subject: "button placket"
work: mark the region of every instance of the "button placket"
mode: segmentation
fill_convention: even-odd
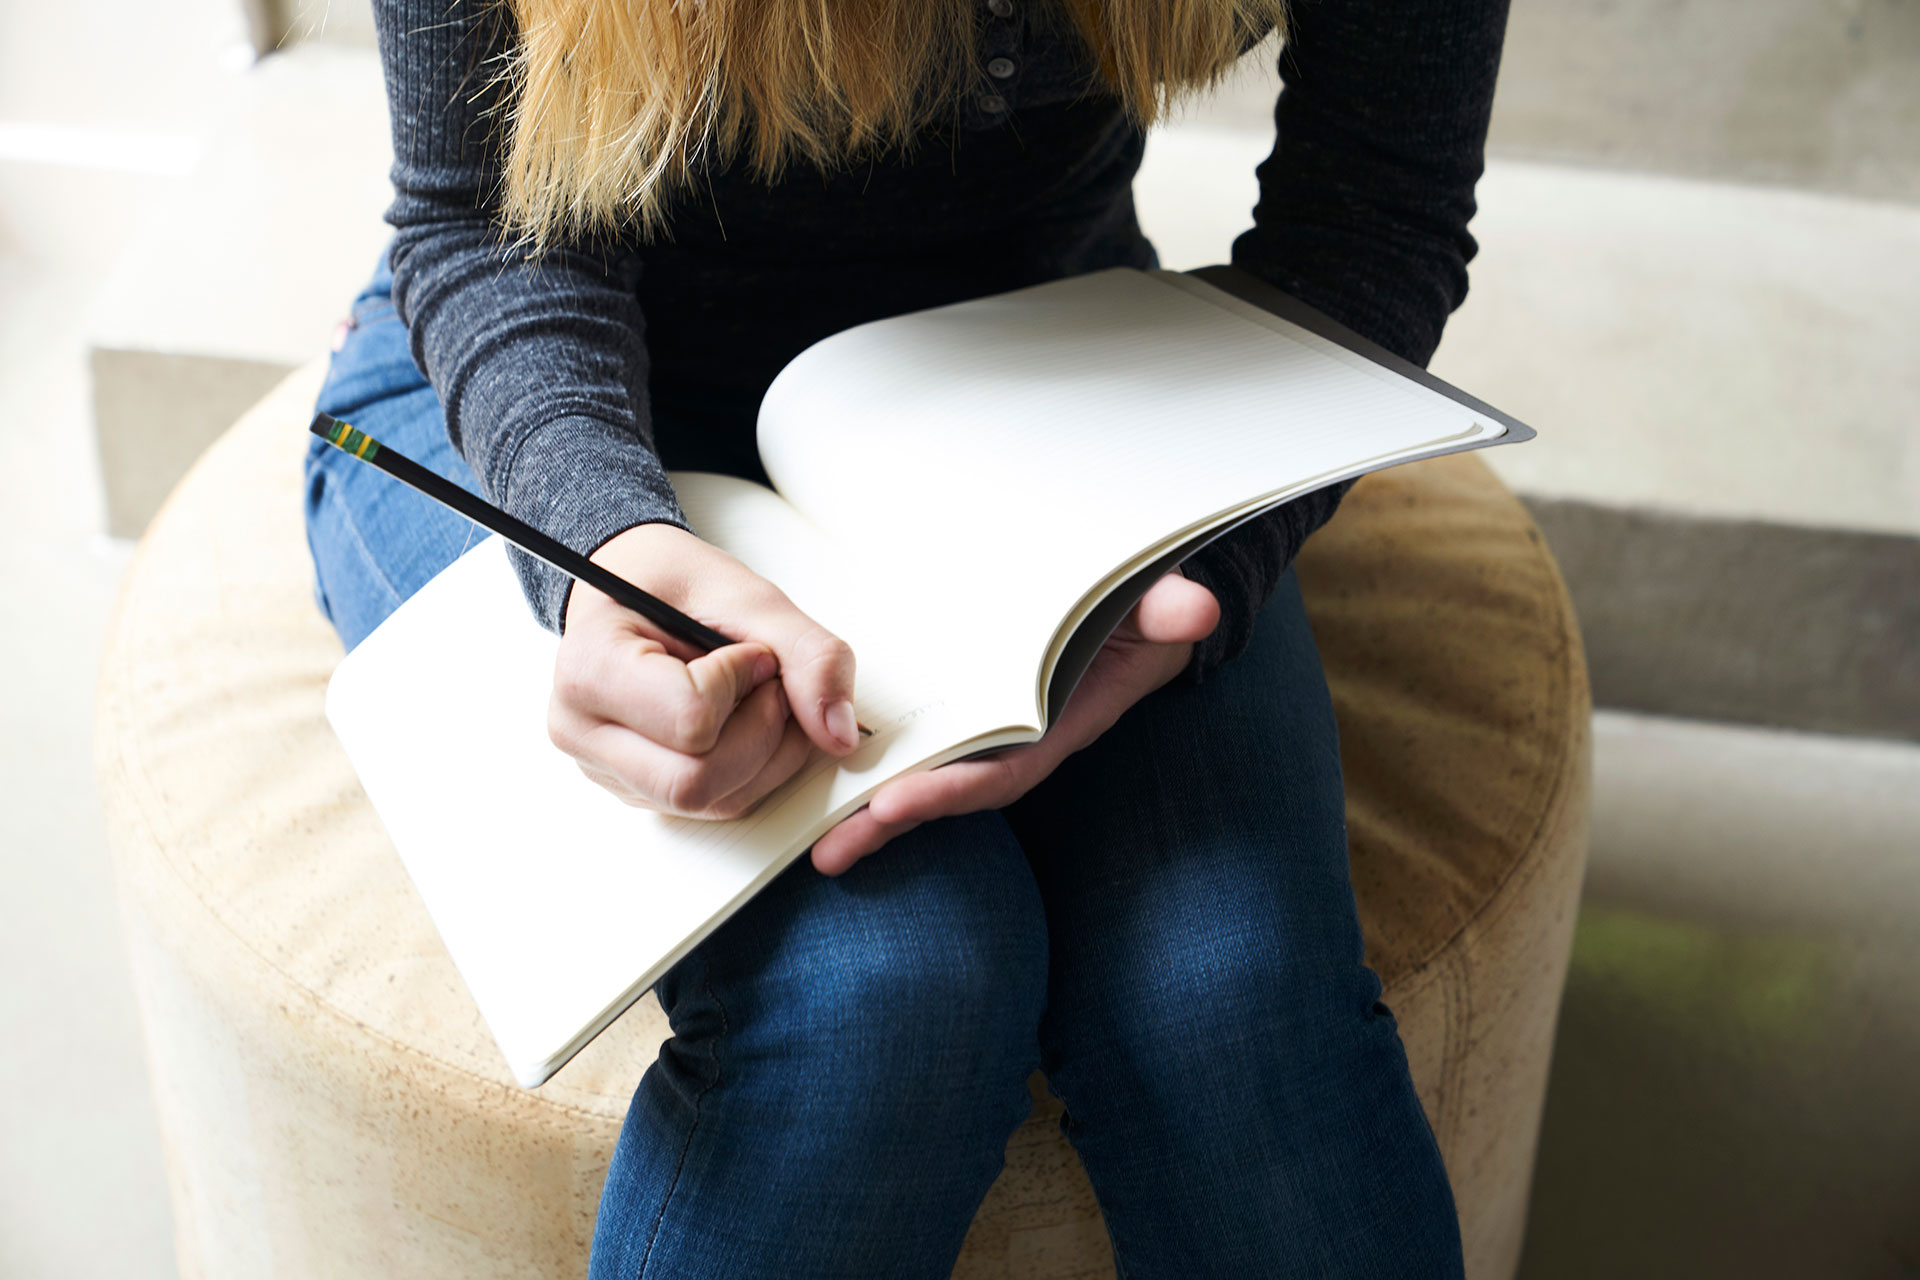
[[[993,20],[981,27],[977,52],[985,77],[972,96],[967,114],[974,128],[992,128],[1002,123],[1014,106],[1024,50],[1023,41],[1026,23],[1017,16],[1017,0],[982,0]]]

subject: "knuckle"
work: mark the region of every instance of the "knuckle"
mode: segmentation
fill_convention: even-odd
[[[993,761],[994,769],[986,789],[996,806],[1003,806],[1018,798],[1026,789],[1023,772],[1015,761],[1002,758]]]
[[[563,651],[556,660],[553,684],[553,701],[568,706],[579,706],[585,703],[590,695],[592,682],[581,662],[571,660],[569,652]]]
[[[673,710],[672,741],[669,745],[683,752],[698,754],[709,750],[715,745],[725,718],[719,709],[712,701],[695,693],[689,692],[682,696]]]
[[[584,776],[631,808],[650,811],[657,810],[659,806],[634,779],[622,772],[577,759],[576,764]]]
[[[796,642],[795,651],[803,667],[810,669],[845,670],[850,673],[854,662],[853,649],[844,640],[815,622]]]
[[[754,806],[758,798],[747,794],[744,789],[717,801],[708,807],[709,815],[720,820],[732,820],[746,815]]]
[[[668,810],[675,813],[690,815],[697,814],[708,807],[714,798],[711,771],[698,766],[673,769],[664,781],[661,798]]]
[[[789,722],[780,702],[769,696],[757,710],[758,716],[757,750],[762,764],[776,755],[785,741],[789,728]]]
[[[586,778],[623,801],[630,802],[631,790],[621,778],[602,769],[589,765],[583,761],[576,761],[580,771]]]
[[[773,613],[784,611],[798,611],[786,593],[770,580],[754,575],[753,580],[743,587],[743,603],[756,612]]]
[[[579,739],[571,716],[565,713],[557,701],[550,704],[547,720],[547,731],[549,739],[554,747],[571,756],[578,756]]]

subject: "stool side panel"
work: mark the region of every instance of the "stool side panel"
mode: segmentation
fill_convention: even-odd
[[[1522,864],[1450,947],[1464,956],[1466,1018],[1456,1068],[1449,1074],[1439,1106],[1441,1146],[1460,1206],[1468,1276],[1507,1279],[1518,1271],[1560,1003],[1565,985],[1586,862],[1591,797],[1588,737],[1583,733],[1568,762],[1563,786],[1540,831],[1535,853]]]
[[[224,1280],[265,1276],[509,1277],[583,1273],[600,1186],[618,1131],[618,1118],[556,1107],[550,1100],[441,1062],[357,1025],[265,964],[174,876],[148,862],[122,822],[115,823],[116,870],[155,1094],[171,1169],[182,1273]]]
[[[1584,661],[1571,605],[1550,554],[1524,509],[1477,456],[1453,455],[1365,477],[1299,558],[1299,574],[1340,724],[1354,883],[1370,961],[1389,985],[1429,960],[1471,920],[1530,851],[1589,712]]]

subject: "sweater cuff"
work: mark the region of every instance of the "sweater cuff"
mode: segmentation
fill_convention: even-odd
[[[1213,632],[1195,645],[1188,665],[1176,678],[1177,684],[1199,685],[1249,647],[1259,615],[1310,534],[1330,519],[1353,482],[1349,480],[1309,493],[1250,520],[1193,554],[1180,566],[1184,575],[1209,589],[1220,605],[1220,619]]]
[[[692,532],[658,457],[630,432],[592,418],[566,416],[529,431],[508,464],[497,501],[504,510],[586,557],[620,533],[643,523],[668,523]],[[569,575],[511,546],[508,554],[530,605],[541,624],[554,633],[561,633],[573,580]]]

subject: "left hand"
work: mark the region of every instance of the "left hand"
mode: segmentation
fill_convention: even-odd
[[[863,808],[837,824],[813,846],[812,861],[819,872],[836,877],[894,837],[934,818],[1003,807],[1014,802],[1047,777],[1067,756],[1096,740],[1133,704],[1170,681],[1186,667],[1195,643],[1210,634],[1219,619],[1219,606],[1210,591],[1174,570],[1155,583],[1107,640],[1071,696],[1061,717],[1039,742],[897,778],[883,785]]]

